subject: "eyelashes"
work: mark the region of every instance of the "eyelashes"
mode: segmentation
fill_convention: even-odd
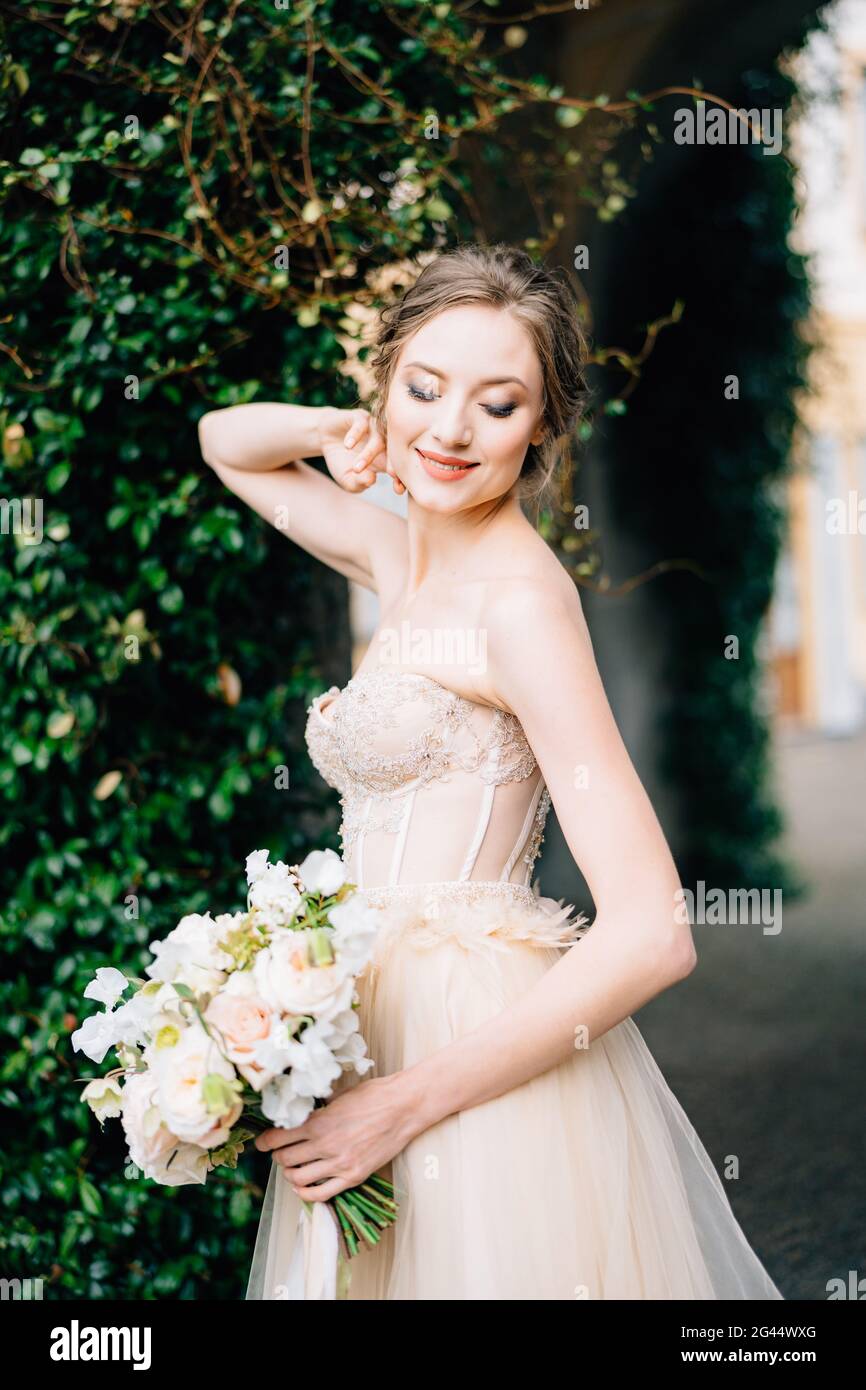
[[[490,415],[495,418],[508,418],[516,408],[516,403],[512,403],[503,406],[483,405],[482,408]],[[412,399],[429,402],[437,398],[434,394],[422,392],[409,383],[407,387],[407,392]]]
[[[418,400],[431,401],[436,398],[431,394],[422,392],[410,384],[407,387],[407,391],[411,398]]]

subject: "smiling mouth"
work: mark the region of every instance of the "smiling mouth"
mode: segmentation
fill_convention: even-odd
[[[438,456],[421,450],[416,447],[416,452],[427,462],[433,464],[436,468],[448,472],[458,473],[467,471],[480,465],[474,461],[465,461],[457,459],[452,456]]]

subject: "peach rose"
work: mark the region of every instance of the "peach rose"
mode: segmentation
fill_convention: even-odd
[[[217,1041],[244,1079],[258,1091],[270,1078],[265,1069],[254,1059],[254,1044],[269,1037],[274,1018],[272,1010],[257,993],[234,991],[224,989],[211,1000],[204,1014],[206,1022],[214,1028]]]

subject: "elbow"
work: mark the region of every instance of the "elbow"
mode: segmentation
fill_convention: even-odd
[[[668,900],[674,903],[674,911],[671,917],[666,912],[659,926],[663,942],[662,953],[664,957],[664,965],[671,983],[675,983],[691,974],[697,964],[697,955],[688,913],[683,910],[683,892],[679,877],[672,879],[671,896]]]
[[[203,461],[211,467],[215,467],[222,461],[218,454],[216,446],[216,420],[220,412],[217,410],[205,412],[198,421],[198,437],[200,450]]]
[[[671,922],[660,916],[643,922],[644,953],[653,975],[663,989],[687,977],[697,965],[697,956],[690,925]]]
[[[664,951],[664,968],[670,982],[674,983],[687,977],[694,969],[697,964],[697,954],[690,930],[668,943]]]

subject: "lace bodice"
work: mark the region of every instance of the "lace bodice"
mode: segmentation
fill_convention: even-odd
[[[377,667],[352,678],[344,689],[334,686],[309,705],[306,737],[311,759],[323,778],[341,793],[343,857],[352,880],[363,888],[436,881],[493,881],[529,885],[551,800],[519,721],[509,712],[475,703],[442,686],[429,676]]]

